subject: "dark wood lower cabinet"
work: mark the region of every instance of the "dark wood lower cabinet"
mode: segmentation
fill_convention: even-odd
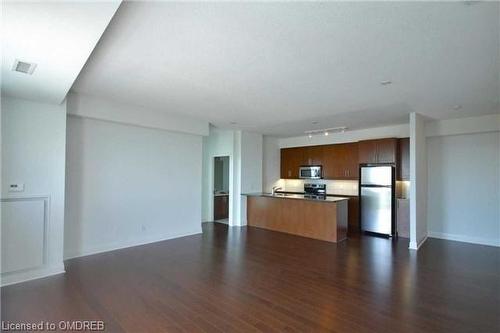
[[[359,207],[359,198],[357,197],[349,197],[348,206],[348,235],[356,235],[360,233]]]
[[[220,195],[214,197],[214,220],[220,220],[228,218],[229,208],[229,195]]]
[[[319,201],[278,198],[266,196],[247,196],[247,219],[248,225],[281,232],[332,242],[339,242],[346,239],[348,222],[346,216],[348,208],[345,200],[334,202],[323,202]]]

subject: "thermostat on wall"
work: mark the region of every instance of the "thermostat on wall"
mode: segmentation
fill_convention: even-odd
[[[24,191],[24,184],[22,183],[18,183],[14,184],[10,184],[9,187],[9,192],[20,192]]]

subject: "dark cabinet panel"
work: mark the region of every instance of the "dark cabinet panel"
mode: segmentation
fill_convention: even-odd
[[[343,179],[356,180],[359,176],[359,171],[358,156],[357,143],[348,143],[346,144],[338,144],[319,146],[310,146],[304,153],[304,159],[302,164],[311,165],[322,165],[323,169],[323,179]]]
[[[223,195],[221,196],[215,196],[214,199],[214,220],[219,220],[228,218],[229,208],[229,204],[228,200],[229,196],[227,195]]]
[[[340,154],[337,145],[326,145],[323,150],[323,178],[328,179],[337,179],[340,174],[340,169],[339,164]]]
[[[345,179],[355,179],[353,180],[359,179],[359,173],[358,150],[358,143],[347,143],[349,144],[345,144],[345,167],[347,174],[347,178]]]
[[[304,147],[298,147],[296,148],[285,148],[281,149],[281,170],[280,174],[282,179],[295,179],[299,178],[299,168],[303,163],[304,157],[303,159]]]
[[[377,163],[396,163],[397,141],[397,139],[393,138],[385,139],[376,140],[377,152]]]
[[[359,198],[357,197],[349,197],[348,204],[348,233],[349,235],[356,234],[360,232],[359,210]]]
[[[397,173],[397,180],[410,180],[410,142],[409,138],[402,138],[398,140],[398,150]]]
[[[334,175],[333,179],[356,179],[357,159],[357,144],[352,144],[349,143],[345,144],[339,144],[333,145],[335,153]],[[355,155],[353,159],[353,154]],[[354,158],[354,163],[352,162]]]
[[[393,138],[386,139],[382,139],[361,141],[358,144],[358,156],[360,164],[367,163],[365,164],[376,163],[396,163],[397,139]]]
[[[333,167],[335,159],[333,148],[333,145],[325,145],[323,149],[323,162],[322,166],[323,178],[326,179],[332,179],[334,170]]]
[[[301,148],[303,149],[303,158],[302,165],[323,165],[324,151],[324,147],[326,146],[309,146]]]
[[[357,161],[361,164],[366,163],[366,164],[373,163],[377,163],[377,151],[376,144],[375,140],[370,140],[366,141],[362,141],[358,142],[358,154],[359,160]]]

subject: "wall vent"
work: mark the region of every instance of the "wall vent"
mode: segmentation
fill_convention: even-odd
[[[30,63],[18,60],[19,59],[16,59],[13,66],[12,70],[15,71],[26,74],[32,75],[37,65],[33,63]]]

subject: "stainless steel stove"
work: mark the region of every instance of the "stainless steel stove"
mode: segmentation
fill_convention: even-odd
[[[321,200],[322,199],[326,199],[326,184],[305,183],[304,186],[304,197],[309,198]]]
[[[316,195],[304,194],[304,198],[310,199],[321,200],[326,200],[326,195]]]

